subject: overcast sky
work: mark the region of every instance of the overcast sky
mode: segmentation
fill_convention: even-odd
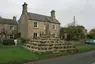
[[[61,25],[61,26],[65,26],[69,23],[73,22],[73,16],[76,16],[77,25],[78,24],[82,25],[86,27],[86,29],[91,30],[89,29],[95,28],[95,0],[0,0],[0,16],[4,17],[5,18],[12,18],[14,15],[18,17],[17,18],[18,20],[20,16],[22,11],[22,4],[25,2],[27,2],[28,6],[28,10],[29,12],[41,14],[50,16],[50,12],[53,8],[56,12],[56,18],[60,21]]]

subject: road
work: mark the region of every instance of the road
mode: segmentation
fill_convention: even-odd
[[[84,53],[80,53],[72,55],[64,56],[55,58],[42,60],[34,62],[24,63],[27,64],[95,64],[95,50],[93,51],[86,52]]]

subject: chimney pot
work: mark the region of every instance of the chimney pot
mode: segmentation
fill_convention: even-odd
[[[22,4],[23,8],[22,13],[27,13],[27,3],[25,1],[23,5]]]
[[[52,10],[51,13],[51,17],[54,18],[55,18],[55,10]]]
[[[16,16],[13,16],[13,21],[16,21]]]

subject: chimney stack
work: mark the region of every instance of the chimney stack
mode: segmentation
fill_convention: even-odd
[[[51,12],[51,16],[54,20],[55,18],[55,11],[53,9]]]
[[[16,21],[16,16],[13,16],[13,21]]]
[[[27,13],[27,3],[25,1],[23,5],[22,4],[23,8],[22,13]]]

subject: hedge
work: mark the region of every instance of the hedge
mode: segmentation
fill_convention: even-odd
[[[3,42],[4,45],[15,45],[14,40],[12,39],[4,39]]]

